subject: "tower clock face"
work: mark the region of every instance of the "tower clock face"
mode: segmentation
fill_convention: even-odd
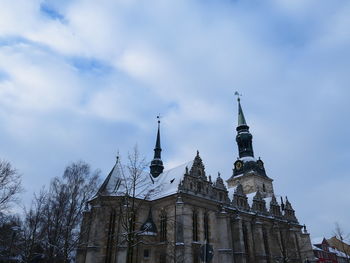
[[[239,161],[235,163],[235,166],[236,170],[240,170],[242,167],[243,166],[241,161]]]

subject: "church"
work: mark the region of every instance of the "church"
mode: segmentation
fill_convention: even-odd
[[[234,162],[232,176],[225,182],[219,173],[215,179],[206,174],[205,166],[198,151],[193,160],[172,169],[164,169],[161,153],[160,123],[158,119],[158,129],[153,159],[148,172],[133,163],[129,166],[120,165],[119,158],[96,194],[87,204],[83,217],[77,254],[77,263],[199,263],[203,262],[224,263],[233,263],[312,262],[313,254],[309,235],[305,226],[298,221],[291,203],[287,198],[276,194],[273,185],[273,180],[266,174],[264,163],[260,158],[255,159],[251,134],[238,97],[238,119],[236,139],[238,150],[238,159]]]

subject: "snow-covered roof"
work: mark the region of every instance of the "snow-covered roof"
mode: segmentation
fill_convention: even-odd
[[[256,194],[256,192],[252,192],[254,193],[250,193],[245,196],[247,196],[247,200],[250,207],[252,207],[253,203],[253,199]]]
[[[347,258],[347,254],[336,249],[332,247],[329,247],[329,251],[336,254],[338,257],[342,257]]]
[[[157,199],[174,194],[178,191],[178,187],[186,171],[186,167],[190,170],[193,164],[193,161],[191,161],[186,163],[172,169],[165,171],[156,178],[152,180],[154,180],[154,186],[157,190],[151,198],[153,200]]]
[[[141,172],[136,171],[138,174],[135,197],[142,199],[153,200],[174,194],[178,191],[178,187],[186,171],[186,166],[189,170],[192,166],[193,160],[172,169],[165,171],[156,178],[153,178],[149,173],[141,171]],[[131,190],[132,180],[129,175],[130,172],[128,166],[121,166],[120,164],[116,163],[111,171],[101,186],[98,192],[99,194],[107,196],[124,196],[128,192],[130,196]]]
[[[319,237],[317,238],[313,238],[312,241],[312,246],[314,250],[317,250],[322,251],[324,250],[317,246],[318,245],[322,244],[324,239],[326,239],[323,237]],[[343,252],[338,250],[335,248],[331,246],[328,246],[329,253],[330,252],[335,254],[339,257],[347,258],[347,254]]]
[[[178,192],[178,187],[183,179],[186,172],[186,166],[189,171],[192,168],[194,161],[189,161],[179,166],[165,171],[155,178],[145,171],[131,171],[137,174],[138,178],[137,181],[135,197],[141,199],[154,200],[169,196]],[[106,196],[124,196],[127,192],[131,197],[131,190],[132,181],[130,178],[130,167],[124,166],[117,162],[99,189],[98,194]],[[227,187],[229,200],[232,200],[237,187],[237,186],[228,188]],[[247,195],[249,207],[252,207],[253,199],[257,192],[254,192]],[[266,205],[266,209],[270,208],[271,197],[264,198]],[[252,157],[243,157],[247,159],[255,159]],[[280,206],[280,202],[278,199],[277,201]]]
[[[231,187],[227,189],[228,191],[228,196],[232,201],[234,193],[237,187],[238,186],[233,186],[235,187]]]
[[[312,246],[313,250],[318,250],[322,251],[323,250],[319,248],[313,244]]]
[[[269,209],[270,208],[270,204],[272,199],[272,197],[268,197],[264,198],[264,199],[266,203],[266,207]],[[276,200],[278,203],[280,206],[280,202],[279,204],[278,200]]]

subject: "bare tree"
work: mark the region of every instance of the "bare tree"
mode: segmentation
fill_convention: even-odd
[[[305,238],[298,237],[299,230],[295,229],[289,224],[280,224],[279,226],[275,225],[271,231],[271,236],[272,240],[276,246],[277,251],[279,255],[273,255],[273,262],[280,263],[298,262],[302,262],[302,259],[307,255],[303,255],[312,248],[309,247],[309,239]]]
[[[137,146],[135,146],[132,152],[128,154],[128,161],[127,165],[123,165],[120,161],[117,163],[122,179],[121,187],[123,192],[123,201],[121,202],[120,213],[120,220],[123,231],[122,237],[120,240],[121,243],[126,243],[127,247],[127,263],[132,263],[134,259],[134,249],[138,243],[138,237],[139,231],[135,228],[137,223],[136,218],[137,212],[143,203],[142,201],[149,198],[154,189],[148,187],[150,181],[145,174],[145,170],[148,166],[144,158],[140,157],[140,155]]]
[[[29,262],[41,260],[40,262],[61,263],[65,263],[72,262],[75,257],[75,252],[77,247],[79,231],[79,227],[82,220],[82,214],[86,202],[96,193],[99,180],[99,171],[92,172],[88,164],[80,161],[67,166],[61,178],[56,177],[51,182],[48,191],[42,190],[38,196],[35,196],[31,208],[25,212],[25,217],[23,225],[24,246],[22,258],[24,262]]]
[[[11,262],[16,262],[16,256],[20,250],[20,238],[19,234],[20,219],[18,215],[0,215],[0,263]]]
[[[335,228],[333,233],[337,240],[338,239],[340,242],[340,247],[337,247],[344,253],[345,253],[346,262],[350,263],[349,252],[349,246],[350,245],[346,246],[345,242],[349,240],[350,236],[350,234],[346,234],[345,232],[338,222],[335,223]]]
[[[3,160],[0,160],[0,213],[5,211],[10,208],[11,205],[17,201],[18,201],[18,194],[23,191],[22,190],[21,181],[21,177],[18,173],[16,169],[13,168],[11,164],[7,161]]]
[[[21,257],[23,262],[39,262],[40,259],[44,259],[45,255],[43,250],[43,246],[45,235],[44,229],[45,229],[43,216],[44,208],[46,204],[48,195],[47,191],[43,188],[38,195],[34,194],[34,198],[32,202],[31,206],[29,210],[24,209],[24,218],[22,224],[22,236]]]
[[[44,211],[45,228],[46,238],[46,255],[54,262],[69,262],[73,259],[78,240],[78,228],[81,222],[83,209],[85,204],[92,196],[95,192],[97,188],[99,172],[91,172],[89,164],[82,162],[77,162],[70,165],[66,168],[62,178],[54,178],[51,183],[49,193]]]

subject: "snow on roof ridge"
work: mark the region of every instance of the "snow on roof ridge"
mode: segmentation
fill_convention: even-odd
[[[165,171],[156,178],[152,179],[154,180],[154,188],[157,189],[155,194],[149,199],[153,200],[168,196],[177,193],[180,182],[181,182],[186,171],[186,167],[190,170],[193,164],[193,161],[189,161],[166,171]]]
[[[256,163],[257,159],[254,157],[248,156],[244,156],[246,157],[242,157],[238,159],[244,162],[255,161]]]

